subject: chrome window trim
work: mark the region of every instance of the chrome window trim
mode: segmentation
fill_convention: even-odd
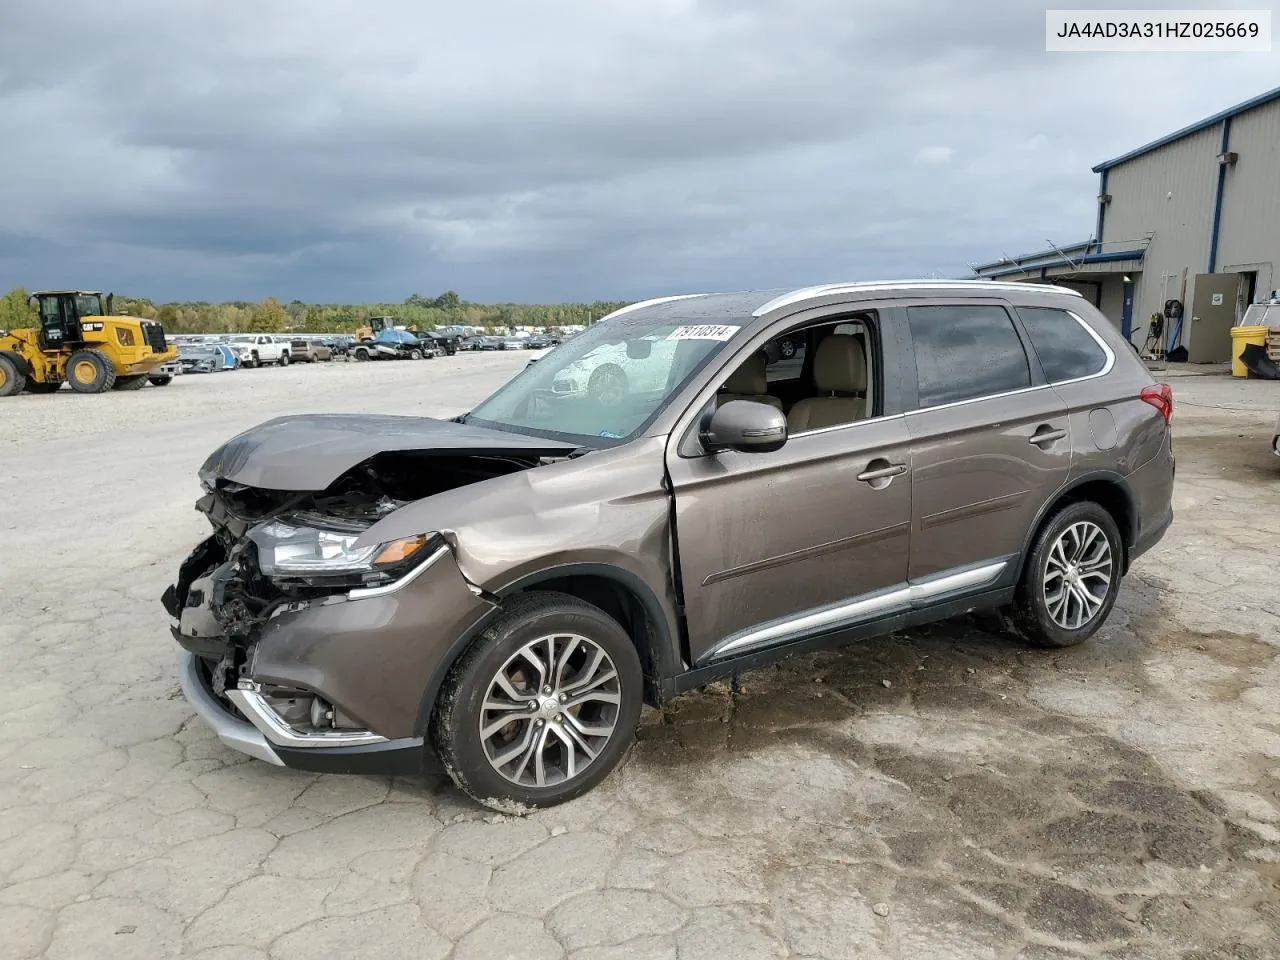
[[[375,587],[355,588],[348,591],[346,595],[348,600],[356,600],[386,596],[396,592],[414,581],[446,554],[450,552],[448,545],[442,545],[435,550],[423,561],[399,579],[391,583]]]
[[[756,625],[730,635],[722,640],[699,659],[700,665],[734,655],[764,648],[826,629],[854,626],[877,615],[922,605],[956,591],[974,589],[994,583],[1011,562],[1006,559],[937,575],[916,583],[907,583],[852,600],[810,609],[763,625]]]

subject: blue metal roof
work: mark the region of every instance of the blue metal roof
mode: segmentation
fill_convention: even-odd
[[[996,278],[1020,273],[1030,275],[1038,271],[1089,264],[1116,262],[1128,262],[1144,260],[1146,249],[1132,249],[1121,251],[1088,254],[1071,260],[1061,259],[1055,261],[1031,263],[1024,265],[1013,265],[985,274],[986,278]]]
[[[1129,152],[1092,167],[1093,172],[1098,173],[1119,165],[1179,140],[1187,136],[1211,127],[1223,121],[1264,105],[1280,98],[1280,87],[1276,88],[1167,135]]]

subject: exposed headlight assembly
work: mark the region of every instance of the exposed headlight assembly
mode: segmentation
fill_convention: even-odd
[[[275,579],[327,579],[331,577],[373,584],[386,582],[405,569],[416,558],[424,558],[428,543],[439,538],[421,534],[384,543],[360,547],[355,545],[365,528],[354,524],[344,525],[341,521],[325,518],[322,525],[307,517],[285,516],[268,521],[251,530],[248,538],[256,545],[258,567],[265,576]]]

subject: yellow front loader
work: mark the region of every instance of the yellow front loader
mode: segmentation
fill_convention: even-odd
[[[44,291],[33,294],[30,301],[38,307],[39,326],[0,331],[0,398],[23,392],[52,394],[65,382],[79,393],[140,389],[149,380],[158,386],[170,383],[178,349],[167,342],[161,324],[133,317],[111,315],[112,298],[95,291]]]

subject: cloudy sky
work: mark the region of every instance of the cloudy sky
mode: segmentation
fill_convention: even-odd
[[[969,263],[1088,238],[1095,210],[1093,164],[1277,85],[1280,54],[1045,54],[1044,6],[1018,0],[472,0],[0,0],[0,287],[89,286],[167,299],[297,298],[324,302],[389,300],[454,288],[467,299],[533,301],[631,298],[681,291],[765,287],[840,279],[965,274]]]

